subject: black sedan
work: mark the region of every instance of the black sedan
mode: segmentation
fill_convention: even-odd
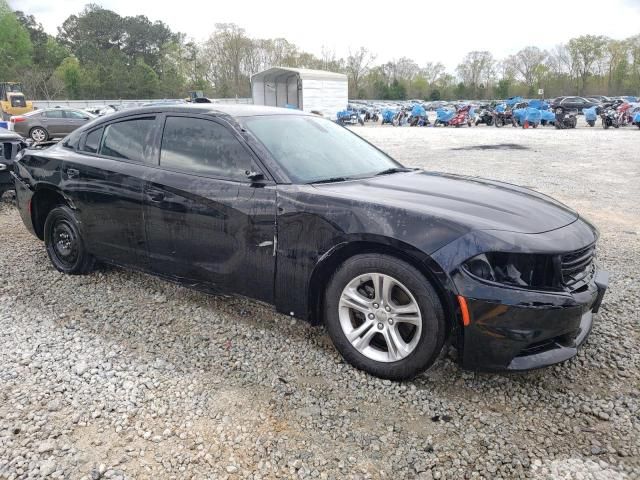
[[[600,102],[594,99],[589,99],[581,97],[575,96],[556,97],[551,103],[551,108],[556,109],[560,108],[566,111],[576,111],[581,114],[583,108],[590,108],[596,106],[600,104]]]
[[[2,128],[0,128],[0,196],[1,198],[5,191],[13,190],[14,186],[13,180],[10,174],[13,169],[14,160],[20,151],[27,146],[22,137],[19,135]]]
[[[353,365],[381,377],[397,380],[411,377],[431,366],[449,338],[458,347],[460,363],[466,368],[492,370],[527,370],[571,359],[587,337],[607,285],[606,274],[597,270],[594,259],[598,234],[595,228],[571,209],[540,193],[500,182],[406,168],[347,129],[322,118],[283,108],[206,105],[196,106],[158,106],[120,112],[87,124],[53,147],[43,150],[26,150],[16,164],[14,175],[19,210],[28,229],[43,241],[54,267],[68,274],[85,274],[99,261],[129,267],[209,291],[231,292],[272,303],[279,312],[325,325],[338,351]]]

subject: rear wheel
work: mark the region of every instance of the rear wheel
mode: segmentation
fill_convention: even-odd
[[[49,137],[47,130],[41,127],[35,127],[31,129],[29,134],[30,138],[36,142],[42,142],[46,141]]]
[[[325,321],[328,332],[336,348],[351,365],[378,377],[396,380],[411,378],[431,366],[442,349],[445,337],[445,324],[443,308],[434,289],[421,273],[409,264],[387,255],[363,254],[348,259],[333,276],[326,291],[325,304]]]
[[[68,206],[59,206],[51,210],[47,216],[44,227],[44,237],[47,253],[54,267],[61,272],[69,274],[84,274],[90,272],[94,265],[94,259],[86,250],[74,212]]]

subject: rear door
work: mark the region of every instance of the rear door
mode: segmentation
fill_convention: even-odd
[[[154,114],[123,118],[95,128],[83,134],[78,151],[63,166],[63,189],[69,194],[77,208],[88,249],[96,256],[122,264],[144,268],[148,267],[143,214],[144,177],[148,174],[149,164],[154,157],[154,143],[157,132],[157,118]]]
[[[273,301],[273,286],[275,266],[274,246],[276,210],[276,185],[270,180],[252,183],[244,172],[259,170],[261,166],[240,135],[226,122],[200,116],[171,114],[165,117],[157,167],[147,178],[145,193],[145,214],[147,241],[152,268],[158,273],[187,281],[212,285],[220,291],[231,291],[269,302]]]
[[[41,118],[42,124],[46,129],[50,136],[55,136],[66,135],[66,126],[65,124],[66,120],[63,109],[52,109],[45,111]]]

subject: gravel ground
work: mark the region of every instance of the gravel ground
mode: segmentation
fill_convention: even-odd
[[[479,128],[421,128],[365,127],[357,131],[407,164],[438,170],[490,177],[525,185],[559,198],[592,219],[602,230],[599,260],[613,278],[588,344],[573,361],[541,371],[519,375],[476,374],[460,370],[449,351],[430,371],[411,382],[394,383],[373,378],[346,365],[332,347],[323,330],[275,313],[265,305],[239,298],[208,296],[141,274],[106,267],[86,277],[62,276],[51,267],[41,243],[27,233],[7,195],[0,206],[0,478],[218,478],[346,478],[629,479],[640,478],[640,360],[638,331],[640,251],[640,175],[637,151],[640,131],[631,128],[612,131],[583,128],[571,131]]]

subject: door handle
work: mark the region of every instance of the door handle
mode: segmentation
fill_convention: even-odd
[[[76,178],[78,177],[80,173],[79,170],[72,168],[68,168],[67,170],[66,168],[66,173],[69,179]]]
[[[155,202],[161,202],[165,199],[165,195],[162,191],[156,190],[148,190],[147,193],[147,197],[150,201]]]

